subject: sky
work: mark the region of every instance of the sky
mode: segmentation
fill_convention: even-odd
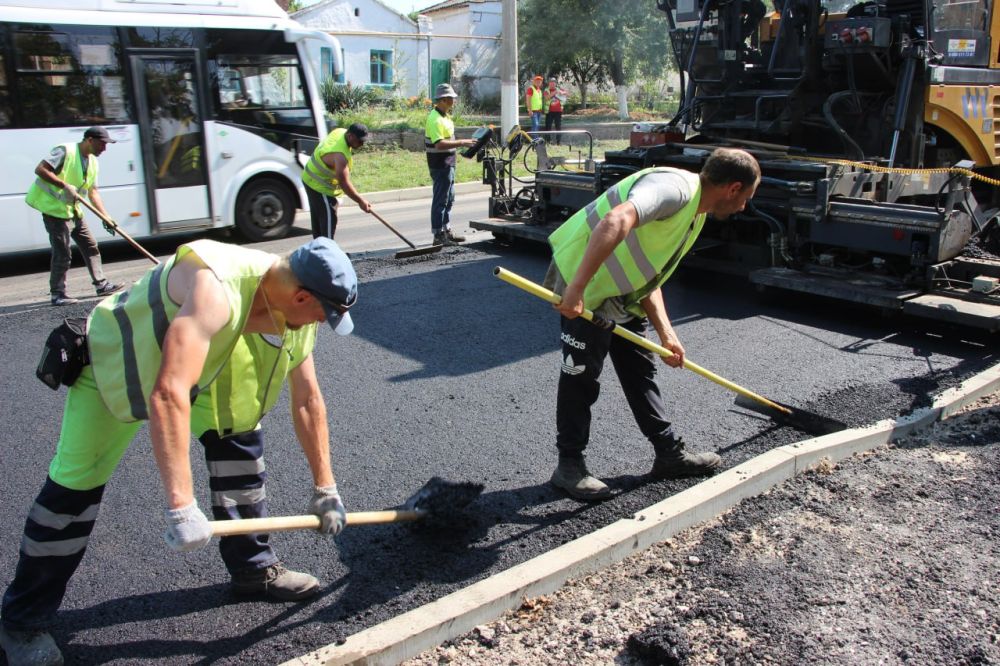
[[[437,0],[379,0],[384,4],[405,15],[417,9],[421,9],[436,4]],[[315,4],[321,0],[305,0],[300,4],[305,7]]]

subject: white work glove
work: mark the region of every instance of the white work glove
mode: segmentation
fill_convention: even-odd
[[[177,509],[167,509],[165,514],[168,525],[164,536],[167,544],[171,549],[181,552],[187,552],[199,549],[207,545],[212,538],[212,530],[206,517],[198,507],[194,500],[190,505]]]
[[[77,188],[70,183],[66,183],[63,189],[62,193],[63,201],[68,204],[72,204],[76,203],[77,199],[76,199],[78,192]]]
[[[340,533],[346,522],[346,511],[338,491],[336,483],[329,486],[316,487],[310,504],[310,513],[318,516],[321,520],[320,532],[335,536]]]

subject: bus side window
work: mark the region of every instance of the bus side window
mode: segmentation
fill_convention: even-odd
[[[44,25],[17,27],[14,32],[15,70],[14,88],[17,93],[24,126],[40,127],[73,124],[101,124],[128,121],[131,115],[128,106],[120,57],[121,49],[114,28],[67,26],[55,31]]]
[[[9,127],[12,123],[12,111],[10,103],[10,97],[6,71],[6,61],[3,53],[0,53],[0,127]],[[2,30],[0,30],[0,37],[4,36]]]

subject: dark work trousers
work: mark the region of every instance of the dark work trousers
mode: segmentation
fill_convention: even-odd
[[[552,131],[554,125],[556,132],[561,131],[561,124],[562,112],[557,112],[551,111],[546,114],[545,125],[545,132]],[[561,144],[561,134],[550,135],[546,135],[546,140],[553,139],[556,146]]]
[[[454,202],[454,189],[455,167],[450,166],[443,168],[429,168],[433,184],[432,191],[431,219],[432,233],[437,234],[450,228],[450,212]]]
[[[47,478],[27,517],[14,579],[4,595],[0,615],[5,629],[22,631],[47,628],[52,622],[65,594],[67,584],[83,558],[89,538],[94,526],[105,486],[83,491],[71,490]]]
[[[319,193],[307,185],[304,187],[309,203],[313,238],[325,237],[333,240],[338,220],[337,212],[339,205],[338,198]]]
[[[263,456],[264,440],[260,429],[246,433],[224,436],[215,431],[207,431],[198,438],[205,448],[205,456],[209,472],[209,482],[212,498],[212,513],[215,520],[267,517],[267,511],[265,486],[266,474]],[[263,533],[220,538],[219,547],[223,561],[231,574],[269,567],[279,561],[269,545],[269,535]]]
[[[5,593],[0,611],[4,627],[13,630],[47,629],[51,625],[64,597],[67,585],[83,557],[96,520],[105,486],[83,491],[69,489],[48,478],[28,514],[14,580]],[[263,517],[267,515],[262,435],[260,430],[224,438],[212,430],[199,437],[204,446],[212,498],[212,513],[216,520]],[[279,561],[268,544],[267,534],[253,534],[220,538],[220,552],[230,574],[268,567]]]
[[[557,447],[561,457],[581,457],[589,440],[592,415],[591,408],[598,398],[600,389],[599,379],[605,359],[609,355],[639,429],[653,443],[654,451],[673,442],[673,436],[658,386],[655,381],[656,361],[654,354],[579,317],[571,320],[561,316],[562,364],[557,393]],[[620,325],[635,333],[645,336],[648,320],[636,318]]]
[[[95,287],[102,285],[105,281],[98,245],[83,218],[64,219],[42,214],[43,219],[49,238],[52,251],[50,267],[50,294],[55,295],[66,295],[66,278],[72,259],[70,240],[75,242],[82,255]]]

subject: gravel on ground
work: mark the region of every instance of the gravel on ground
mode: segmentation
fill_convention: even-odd
[[[834,464],[828,461],[758,497],[747,499],[711,522],[692,528],[604,570],[571,581],[553,594],[528,599],[498,620],[405,662],[407,666],[442,664],[523,665],[562,664],[864,664],[977,665],[1000,664],[1000,617],[997,588],[1000,578],[1000,392],[977,401],[947,421],[938,422],[889,445]]]

